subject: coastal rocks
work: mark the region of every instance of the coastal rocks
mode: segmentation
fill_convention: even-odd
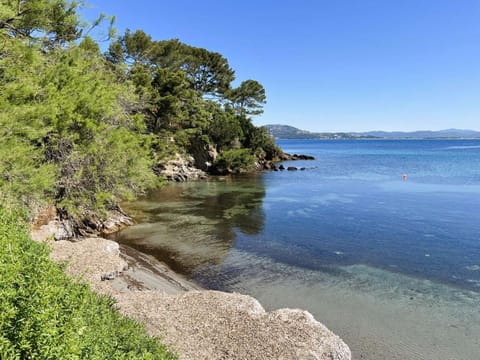
[[[90,236],[99,234],[106,235],[120,230],[126,227],[134,224],[134,220],[118,206],[114,209],[109,211],[107,219],[101,219],[98,215],[86,212],[81,220],[74,221],[65,215],[61,215],[54,206],[52,206],[41,212],[36,217],[32,223],[32,237],[36,240],[41,241],[48,237],[52,238],[56,241],[65,240],[78,240],[80,236]]]
[[[267,170],[277,170],[277,167],[274,161],[261,159],[262,160],[258,160],[256,164],[256,168],[258,171]]]
[[[280,161],[301,160],[315,160],[314,156],[305,155],[301,155],[295,154],[291,155],[287,153],[282,153],[273,160],[265,161],[267,160],[259,160],[257,164],[257,170],[266,170],[281,171],[285,170],[290,171],[300,170],[303,171],[307,169],[304,167],[298,168],[294,166],[288,166],[287,168],[281,163],[277,168],[276,162]]]
[[[65,240],[70,240],[75,238],[76,236],[73,224],[67,220],[61,220],[55,217],[55,219],[48,221],[48,223],[43,225],[37,226],[32,230],[32,239],[39,241],[48,237],[52,238],[56,241]]]
[[[178,352],[181,359],[312,359],[347,360],[351,359],[351,354],[347,345],[337,336],[320,323],[316,321],[310,313],[301,310],[283,309],[267,313],[257,300],[249,296],[213,291],[191,291],[180,295],[170,296],[163,296],[157,291],[141,291],[121,294],[118,298],[118,306],[122,313],[145,323],[149,332],[155,335],[161,335],[164,342]]]
[[[206,172],[210,169],[215,160],[218,155],[217,149],[212,145],[206,143],[200,139],[197,139],[193,141],[189,150],[189,153],[192,154],[193,160],[193,164],[196,168]]]
[[[280,157],[280,160],[286,161],[289,160],[314,160],[316,159],[312,156],[299,154],[294,154],[292,155],[287,153],[283,153]]]
[[[99,230],[100,234],[107,235],[118,231],[122,229],[135,223],[131,217],[118,207],[118,209],[109,213],[109,217],[105,220],[101,222]]]
[[[177,154],[175,158],[165,163],[161,163],[156,166],[155,170],[158,175],[164,176],[167,180],[171,181],[182,182],[192,180],[196,180],[203,179],[207,178],[207,174],[202,170],[196,168],[194,162],[194,158],[190,156],[182,156]]]

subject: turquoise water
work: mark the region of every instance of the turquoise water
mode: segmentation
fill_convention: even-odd
[[[306,308],[350,344],[355,359],[480,359],[480,140],[362,141],[288,141],[279,142],[286,152],[314,155],[315,161],[297,161],[284,164],[305,167],[305,171],[268,172],[254,176],[221,179],[208,182],[171,185],[127,206],[140,223],[118,234],[118,240],[155,255],[180,271],[210,288],[247,293],[257,297],[268,310],[284,306]]]

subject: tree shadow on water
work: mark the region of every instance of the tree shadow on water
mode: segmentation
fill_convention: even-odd
[[[190,275],[197,266],[221,264],[234,245],[237,232],[252,236],[260,233],[264,228],[265,214],[262,206],[266,191],[262,177],[257,175],[227,178],[205,182],[194,182],[168,185],[161,189],[151,193],[138,201],[125,206],[126,210],[135,215],[138,225],[126,229],[117,234],[116,240],[164,261],[176,271]]]

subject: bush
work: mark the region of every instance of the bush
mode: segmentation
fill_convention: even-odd
[[[215,171],[222,174],[231,173],[240,173],[250,171],[254,169],[256,160],[255,156],[251,154],[250,149],[234,149],[232,150],[226,150],[220,153],[216,159],[214,165]]]
[[[48,257],[48,247],[44,244],[34,242],[29,236],[26,224],[19,220],[19,216],[7,211],[0,206],[0,359],[176,359],[158,340],[148,336],[143,328],[132,320],[121,316],[113,307],[113,299],[94,294],[87,285],[75,283],[55,264]]]

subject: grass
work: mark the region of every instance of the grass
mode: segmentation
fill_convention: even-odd
[[[27,225],[19,215],[0,207],[0,359],[177,359],[157,338],[149,337],[141,325],[130,319],[121,316],[113,306],[113,299],[95,294],[87,285],[76,283],[66,275],[60,267],[49,259],[49,248],[44,244],[35,242],[30,238]]]

